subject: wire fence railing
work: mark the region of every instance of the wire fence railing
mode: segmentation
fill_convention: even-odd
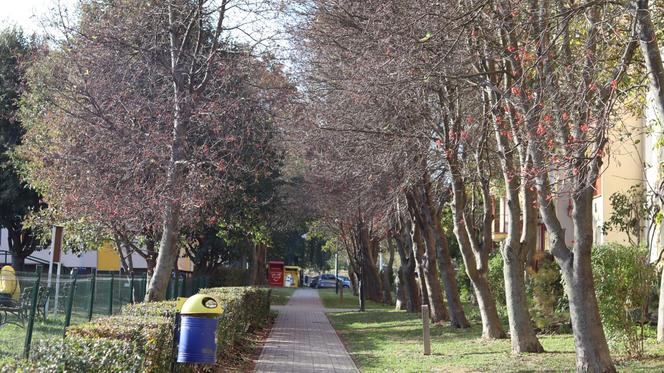
[[[147,279],[145,274],[107,273],[101,272],[79,273],[75,270],[67,274],[61,274],[59,279],[52,278],[48,287],[48,276],[39,268],[34,272],[17,272],[16,277],[21,290],[18,299],[0,298],[0,360],[5,356],[16,357],[29,355],[31,345],[37,341],[57,337],[63,337],[67,326],[83,323],[96,318],[120,313],[123,307],[129,304],[143,302],[147,289]],[[187,297],[197,293],[199,289],[208,286],[209,281],[206,276],[194,277],[184,273],[172,274],[167,291],[166,299],[174,299],[178,297]]]

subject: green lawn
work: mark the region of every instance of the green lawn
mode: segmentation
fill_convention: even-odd
[[[343,301],[340,301],[338,294],[335,294],[335,289],[331,288],[327,289],[319,289],[319,295],[321,298],[325,308],[354,309],[359,309],[359,304],[358,297],[354,296],[349,288],[344,289],[343,294]],[[366,309],[393,309],[395,306],[387,305],[367,300],[365,305]]]
[[[292,295],[297,288],[272,288],[271,297],[271,305],[286,305]]]
[[[567,334],[539,336],[547,353],[539,354],[524,354],[517,356],[510,354],[510,340],[490,341],[480,340],[481,326],[476,324],[470,330],[458,331],[446,326],[436,325],[432,327],[432,355],[426,357],[422,353],[421,334],[421,320],[419,315],[396,311],[379,310],[366,313],[337,313],[328,315],[329,319],[344,341],[349,351],[363,372],[431,372],[487,372],[574,371],[575,359],[572,336]],[[652,338],[646,342],[647,357],[641,360],[625,360],[614,354],[618,361],[618,369],[622,372],[664,372],[664,345],[657,346]]]
[[[12,324],[5,324],[0,327],[0,359],[9,356],[20,356],[23,352],[27,324],[26,320],[26,327],[22,328]],[[56,318],[49,318],[47,321],[35,320],[32,338],[32,346],[40,340],[58,336],[63,336],[64,324],[64,316]],[[82,318],[77,319],[72,318],[72,324],[88,321]]]

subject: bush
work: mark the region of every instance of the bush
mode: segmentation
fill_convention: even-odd
[[[56,339],[42,342],[36,345],[31,356],[32,361],[38,361],[40,365],[46,363],[51,366],[58,364],[58,368],[65,372],[106,372],[110,373],[117,372],[141,372],[150,371],[144,369],[144,360],[142,354],[136,354],[135,346],[131,341],[103,338],[92,338],[83,337],[75,338]]]
[[[159,302],[137,303],[136,304],[123,306],[122,313],[123,315],[132,316],[159,316],[171,319],[175,318],[177,302],[175,301],[163,301]]]
[[[499,312],[502,314],[506,315],[506,298],[503,269],[503,261],[502,257],[496,249],[491,255],[488,261],[488,269],[487,278]]]
[[[154,315],[136,316],[118,315],[97,319],[92,322],[70,327],[66,330],[68,339],[87,338],[93,338],[120,340],[130,343],[133,356],[140,356],[143,361],[142,372],[160,372],[169,370],[172,357],[173,321],[168,318]]]
[[[569,324],[568,302],[565,294],[560,271],[556,263],[552,259],[544,257],[539,263],[537,272],[529,270],[529,275],[526,283],[526,287],[530,302],[530,309],[532,318],[537,328],[550,331],[555,330],[560,331],[560,325],[565,325]]]
[[[98,319],[89,323],[68,327],[65,340],[59,339],[40,344],[33,349],[33,360],[27,361],[8,362],[1,372],[23,371],[28,372],[168,372],[172,361],[172,331],[176,305],[176,301],[165,301],[130,305],[123,308],[122,314]],[[222,360],[232,356],[233,348],[245,333],[252,329],[262,327],[269,315],[269,289],[252,287],[235,287],[201,289],[200,292],[216,297],[224,308],[224,312],[219,319],[216,335],[218,346],[218,357]],[[180,372],[216,370],[216,367],[179,367]]]
[[[231,348],[241,336],[250,330],[260,328],[268,318],[269,314],[269,291],[267,288],[249,287],[224,287],[218,288],[201,289],[200,293],[208,294],[219,299],[224,310],[222,315],[219,320],[217,330],[217,342],[219,354],[232,353]]]
[[[24,373],[81,372],[89,372],[112,373],[121,372],[125,373],[142,372],[143,361],[142,356],[133,354],[132,343],[125,341],[101,338],[81,338],[71,339],[55,338],[41,341],[32,346],[31,360],[18,359],[13,361],[6,360],[2,361],[1,373],[17,372]]]
[[[647,319],[647,305],[650,292],[656,281],[656,272],[654,267],[648,264],[648,253],[645,248],[610,243],[594,248],[592,256],[593,272],[595,280],[595,287],[599,305],[599,309],[605,331],[612,343],[619,342],[630,356],[641,356],[643,352],[643,324]]]

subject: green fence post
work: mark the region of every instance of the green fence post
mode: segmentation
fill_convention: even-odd
[[[109,304],[108,310],[108,314],[111,315],[112,315],[113,309],[113,301],[114,281],[114,273],[111,273],[110,282]]]
[[[35,316],[41,277],[42,270],[42,266],[38,264],[37,269],[37,278],[35,284],[32,291],[31,300],[31,304],[26,333],[24,348],[24,357],[27,359],[29,356],[30,348],[32,337]]]
[[[89,305],[88,312],[88,321],[91,321],[93,313],[94,300],[95,296],[96,284],[96,270],[92,271],[91,284],[91,292]]]
[[[130,275],[130,286],[129,284],[130,292],[130,303],[133,304],[134,304],[135,300],[134,293],[134,276],[133,271]]]
[[[186,274],[183,278],[182,291],[183,297],[189,297],[187,286],[187,279]]]
[[[75,291],[77,279],[78,271],[79,270],[75,269],[73,271],[73,281],[71,286],[67,304],[64,330],[63,331],[63,337],[66,333],[66,328],[70,325],[71,319],[71,315],[73,306],[73,302]]]

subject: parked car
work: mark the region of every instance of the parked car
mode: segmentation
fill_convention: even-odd
[[[322,274],[319,278],[317,282],[315,287],[318,288],[335,288],[336,286],[336,277],[332,274]]]
[[[339,280],[343,283],[343,287],[346,288],[350,288],[351,284],[350,280],[348,277],[344,276],[338,276]]]
[[[320,276],[314,276],[309,278],[309,287],[314,288],[316,288],[318,283],[319,277]]]

